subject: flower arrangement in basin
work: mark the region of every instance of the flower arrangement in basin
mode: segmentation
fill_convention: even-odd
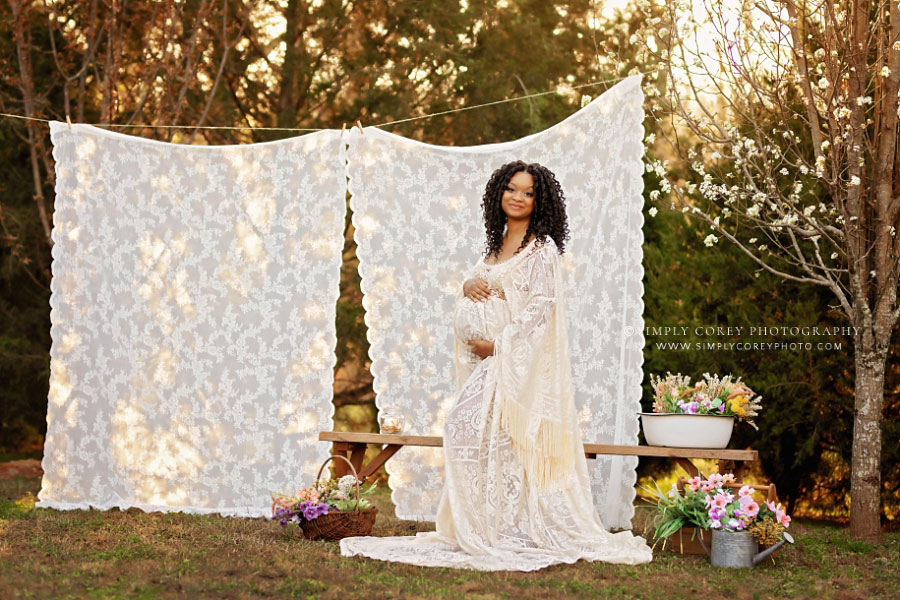
[[[721,377],[704,372],[704,379],[692,385],[689,377],[668,372],[664,379],[654,374],[649,375],[654,392],[653,413],[640,412],[642,428],[648,445],[676,447],[711,448],[725,448],[730,439],[735,419],[743,420],[756,429],[753,419],[761,408],[760,396],[738,378],[733,380],[731,374]]]

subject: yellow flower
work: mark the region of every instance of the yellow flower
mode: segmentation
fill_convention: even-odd
[[[747,411],[744,407],[749,401],[748,397],[741,395],[728,400],[728,409],[741,419],[747,416]]]

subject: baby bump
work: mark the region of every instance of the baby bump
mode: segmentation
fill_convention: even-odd
[[[480,339],[491,340],[499,334],[510,320],[508,306],[505,300],[498,297],[492,296],[484,302],[471,300],[463,296],[456,303],[453,320],[454,334],[461,341]]]

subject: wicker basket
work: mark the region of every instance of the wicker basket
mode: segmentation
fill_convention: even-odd
[[[356,488],[357,502],[355,510],[339,511],[335,510],[310,521],[303,519],[300,524],[304,537],[311,540],[337,540],[347,537],[368,535],[372,530],[377,514],[377,507],[360,510],[359,505],[360,496],[358,475],[355,468],[346,457],[339,455],[331,455],[322,463],[316,478],[317,483],[326,464],[336,458],[340,458],[349,464],[356,481]]]

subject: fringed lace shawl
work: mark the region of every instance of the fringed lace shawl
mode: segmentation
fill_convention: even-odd
[[[516,256],[495,266],[500,270],[495,273],[504,291],[509,307],[511,320],[494,339],[494,356],[487,367],[487,381],[494,385],[486,386],[485,393],[494,393],[500,408],[500,423],[508,431],[513,445],[529,477],[541,488],[546,489],[553,485],[563,485],[572,479],[566,477],[573,467],[573,437],[580,436],[575,412],[567,330],[565,298],[561,291],[561,276],[558,248],[549,236],[544,244],[535,239]]]

